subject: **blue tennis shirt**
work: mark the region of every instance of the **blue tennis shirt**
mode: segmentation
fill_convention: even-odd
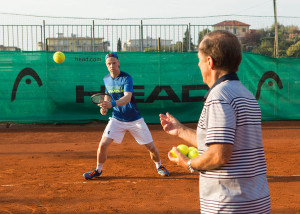
[[[116,101],[120,99],[120,98],[124,96],[124,92],[130,92],[132,93],[132,97],[130,102],[122,106],[117,106],[113,107],[113,112],[112,117],[118,120],[126,122],[134,121],[140,119],[141,117],[138,110],[133,90],[133,82],[132,77],[128,74],[124,72],[121,71],[119,75],[115,78],[113,78],[108,74],[103,78],[106,90],[107,93],[111,95],[112,99]]]

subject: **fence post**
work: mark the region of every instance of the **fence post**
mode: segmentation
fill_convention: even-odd
[[[92,20],[92,33],[91,31],[92,35],[92,39],[91,43],[92,47],[91,47],[93,52],[95,52],[94,49],[94,20]]]
[[[140,30],[140,36],[141,48],[141,52],[143,52],[143,24],[141,19]]]
[[[192,51],[191,50],[191,45],[190,47],[191,41],[191,40],[190,27],[191,27],[189,22],[188,29],[188,52]]]
[[[45,20],[43,20],[43,28],[42,29],[43,39],[41,39],[43,44],[45,45],[41,45],[43,50],[46,50],[46,45],[45,30]]]
[[[278,28],[277,17],[277,13],[276,0],[273,0],[274,14],[275,24],[274,22],[275,31],[274,46],[274,58],[278,58],[279,57],[278,54]]]
[[[162,51],[161,50],[161,44],[160,37],[158,37],[158,52]]]
[[[41,50],[44,50],[43,35],[43,26],[40,26],[41,40],[40,39],[41,45]]]

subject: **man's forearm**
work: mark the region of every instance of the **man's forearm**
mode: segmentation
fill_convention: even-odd
[[[230,159],[232,154],[233,146],[232,144],[212,144],[214,145],[210,145],[208,150],[201,155],[193,159],[191,163],[192,168],[196,170],[209,170],[216,169],[226,164]]]
[[[123,94],[125,95],[118,100],[116,100],[116,106],[122,106],[130,102],[132,95],[133,94],[129,93],[127,94]]]
[[[197,141],[196,130],[190,128],[181,124],[181,128],[178,129],[178,137],[182,139],[192,145],[196,147],[197,147]]]

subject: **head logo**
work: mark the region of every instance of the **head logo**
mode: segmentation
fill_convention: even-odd
[[[18,75],[16,79],[12,90],[11,101],[12,102],[16,99],[16,95],[19,84],[23,78],[24,77],[28,75],[32,76],[35,80],[39,86],[40,88],[43,85],[41,80],[37,73],[31,68],[24,68]],[[26,84],[31,84],[31,79],[27,78],[29,79],[26,79]]]
[[[257,88],[256,96],[256,100],[259,100],[260,96],[261,88],[264,83],[268,78],[272,78],[277,84],[280,89],[284,88],[283,87],[282,83],[279,76],[274,72],[272,71],[266,71],[268,72],[264,73],[259,82]],[[270,81],[268,83],[269,86],[272,86],[274,82]]]

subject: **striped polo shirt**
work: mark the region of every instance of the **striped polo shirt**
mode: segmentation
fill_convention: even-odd
[[[233,145],[233,151],[229,162],[220,168],[200,172],[200,195],[201,213],[243,213],[248,214],[253,213],[257,214],[261,213],[265,214],[270,212],[270,197],[266,173],[266,164],[262,142],[261,125],[261,113],[259,105],[254,97],[242,84],[235,73],[225,75],[217,80],[208,92],[198,124],[197,129],[197,143],[200,156],[208,149],[209,144],[216,143],[227,143]]]

